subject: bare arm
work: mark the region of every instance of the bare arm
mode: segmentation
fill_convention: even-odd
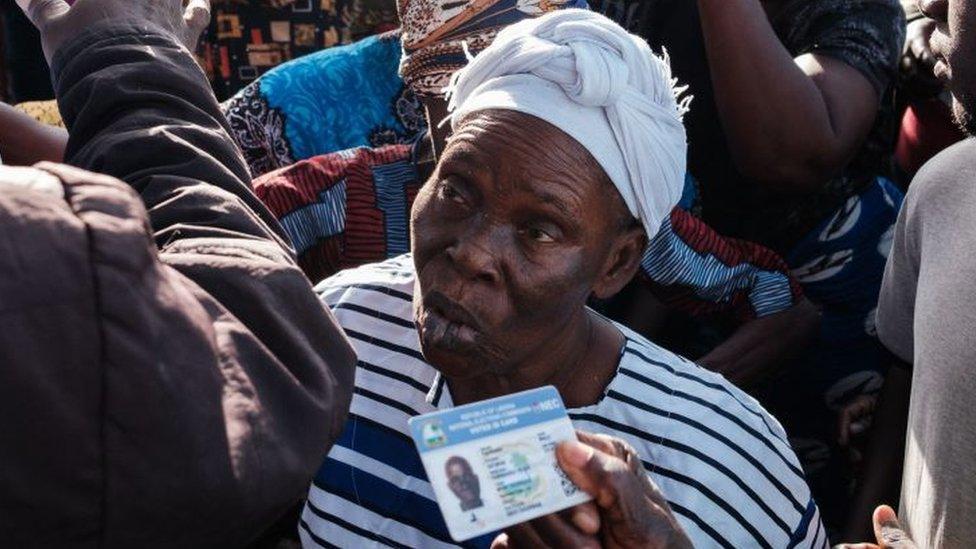
[[[0,158],[7,165],[29,166],[42,161],[62,162],[69,134],[64,129],[43,124],[7,104],[0,103]]]
[[[874,415],[873,427],[867,452],[863,478],[852,505],[851,513],[842,539],[851,540],[872,539],[872,511],[881,504],[897,505],[899,499],[900,485],[904,455],[911,387],[911,370],[905,366],[896,365],[890,368]]]
[[[842,169],[853,157],[871,129],[877,113],[879,97],[868,79],[851,66],[825,55],[815,53],[793,58],[777,37],[759,0],[698,0],[717,105],[736,164],[743,173],[772,191],[780,193],[806,193],[818,190],[823,183]]]
[[[752,321],[742,326],[724,342],[698,361],[702,366],[722,374],[739,387],[748,388],[776,373],[790,361],[804,351],[816,335],[820,324],[820,313],[813,304],[804,299],[789,310]]]

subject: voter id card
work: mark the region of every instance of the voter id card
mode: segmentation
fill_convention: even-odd
[[[560,442],[577,438],[557,390],[552,385],[415,417],[409,420],[410,429],[452,539],[459,542],[572,507],[592,499],[570,481],[556,462],[555,447]]]

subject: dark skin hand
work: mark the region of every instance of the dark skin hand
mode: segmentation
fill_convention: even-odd
[[[873,529],[876,543],[847,543],[836,545],[833,549],[917,549],[917,545],[913,542],[900,524],[893,509],[886,505],[881,505],[872,514]]]
[[[649,478],[635,451],[623,441],[609,436],[578,432],[579,442],[566,442],[557,447],[557,461],[570,479],[585,492],[595,498],[592,502],[572,508],[562,513],[547,516],[508,529],[493,542],[492,549],[507,549],[548,547],[611,548],[691,548],[692,544],[679,525],[662,493]]]
[[[433,176],[419,193],[412,210],[413,251],[419,287],[415,300],[415,316],[425,357],[446,376],[456,403],[470,402],[553,383],[569,407],[595,403],[615,371],[624,338],[614,326],[585,307],[588,298],[614,296],[635,274],[647,239],[641,227],[632,223],[629,213],[599,165],[581,145],[555,127],[535,117],[508,111],[489,111],[474,114],[450,139]],[[537,154],[539,141],[547,143],[546,155]]]
[[[733,157],[739,169],[768,192],[782,194],[805,194],[815,192],[850,162],[869,133],[877,114],[879,99],[870,82],[851,66],[822,54],[812,53],[793,58],[777,37],[769,20],[781,6],[781,1],[737,0],[698,0],[702,25],[718,109]]]

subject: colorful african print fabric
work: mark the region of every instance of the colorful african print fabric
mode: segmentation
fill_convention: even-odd
[[[404,55],[400,70],[406,84],[419,95],[441,96],[452,74],[467,64],[467,55],[475,55],[487,47],[501,29],[527,18],[537,17],[552,11],[568,8],[588,8],[586,0],[472,0],[459,2],[455,0],[404,0],[399,3],[400,19],[402,23]]]
[[[295,60],[273,69],[221,106],[230,125],[232,135],[240,146],[254,177],[317,155],[363,146],[377,146],[412,142],[426,130],[426,115],[420,102],[404,85],[397,73],[401,52],[400,42],[397,32],[364,39],[354,44],[332,48]]]
[[[203,37],[199,52],[201,63],[211,80],[218,97],[223,98],[229,97],[270,69],[287,61],[327,48],[353,42],[367,36],[391,30],[397,27],[395,0],[212,0],[212,23]]]
[[[319,282],[341,270],[391,258],[409,251],[409,213],[411,205],[422,184],[416,160],[415,146],[395,145],[373,149],[365,147],[316,157],[268,174],[254,181],[254,191],[281,223],[297,251],[300,266],[313,282]],[[659,299],[689,314],[701,317],[721,316],[740,322],[781,312],[793,306],[801,296],[799,284],[789,276],[786,264],[772,252],[754,244],[723,238],[686,211],[676,208],[651,240],[642,265],[643,280]]]
[[[786,258],[794,275],[801,283],[808,298],[822,309],[822,319],[819,339],[790,373],[765,391],[761,400],[785,425],[819,502],[832,510],[825,514],[829,523],[839,524],[845,521],[852,475],[843,450],[837,447],[835,425],[838,412],[858,396],[878,394],[890,356],[877,338],[876,319],[878,300],[885,264],[891,248],[895,224],[904,198],[903,193],[889,180],[877,177],[866,190],[848,199],[838,210],[802,239]]]

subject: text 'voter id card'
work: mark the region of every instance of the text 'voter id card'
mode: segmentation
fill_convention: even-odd
[[[555,447],[560,442],[577,438],[557,390],[549,386],[411,418],[409,422],[411,432],[451,536],[459,542],[568,508],[592,499],[568,479],[556,462]]]

